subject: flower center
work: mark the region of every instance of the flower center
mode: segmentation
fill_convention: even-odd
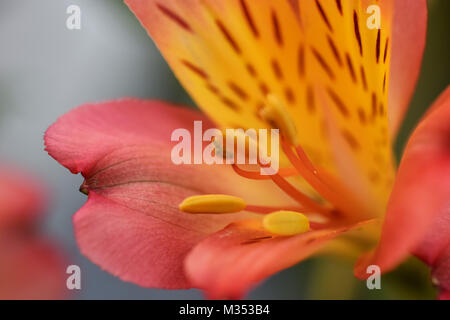
[[[261,117],[275,128],[279,129],[281,137],[281,147],[292,167],[288,168],[282,168],[276,173],[272,175],[261,175],[259,171],[248,171],[232,163],[232,167],[237,174],[245,178],[255,180],[265,180],[270,179],[282,190],[300,205],[293,208],[278,208],[246,204],[241,198],[225,195],[208,195],[189,197],[182,202],[179,207],[181,211],[192,213],[214,214],[227,213],[233,213],[245,210],[266,215],[263,220],[263,226],[269,232],[280,235],[291,235],[305,232],[309,230],[309,221],[305,215],[318,215],[326,219],[330,223],[348,222],[360,218],[363,212],[367,212],[362,202],[338,179],[324,170],[315,166],[301,146],[298,141],[298,132],[295,124],[280,99],[273,95],[269,94],[266,100],[266,105],[260,112]],[[286,177],[300,176],[306,182],[320,195],[320,199],[313,198],[289,182]],[[258,167],[264,167],[260,162]]]

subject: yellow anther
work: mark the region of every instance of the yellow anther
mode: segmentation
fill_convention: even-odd
[[[286,109],[282,101],[272,94],[268,94],[266,98],[267,105],[260,111],[261,117],[265,120],[269,122],[274,124],[280,130],[282,135],[289,140],[292,145],[297,146],[298,144],[298,137],[296,128],[295,124],[293,120]]]
[[[292,211],[278,211],[269,214],[264,217],[263,222],[264,229],[276,235],[289,236],[300,234],[309,231],[310,226],[308,218],[304,215],[300,213]]]
[[[238,197],[227,195],[199,195],[186,198],[182,202],[179,206],[179,209],[184,212],[193,213],[232,213],[242,211],[246,206],[244,200]]]

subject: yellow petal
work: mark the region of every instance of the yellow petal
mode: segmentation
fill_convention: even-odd
[[[350,181],[353,190],[363,193],[381,205],[376,211],[382,211],[391,187],[394,171],[387,116],[387,91],[389,79],[391,0],[318,0],[298,1],[298,12],[291,6],[297,1],[265,0],[175,0],[169,1],[155,0],[143,1],[127,0],[129,5],[147,29],[181,82],[199,106],[222,128],[266,128],[272,125],[260,116],[260,110],[268,105],[267,95],[276,96],[286,107],[286,112],[294,121],[300,143],[315,165],[324,168],[346,182]],[[365,24],[370,15],[366,13],[368,5],[379,5],[381,9],[381,30],[370,30]]]
[[[309,77],[314,85],[315,97],[326,111],[327,120],[333,128],[328,128],[329,135],[333,134],[334,153],[336,158],[344,158],[346,163],[351,162],[356,168],[361,189],[368,189],[375,200],[374,204],[379,206],[376,210],[382,213],[389,194],[395,172],[390,136],[388,131],[387,102],[390,56],[391,20],[393,1],[349,0],[336,1],[314,0],[315,1],[300,1],[300,13],[304,32],[311,49],[305,57],[306,64],[309,69]],[[368,29],[367,20],[372,16],[366,12],[369,5],[378,5],[381,10],[381,29]],[[353,180],[346,172],[347,180]],[[336,143],[336,137],[341,140]]]

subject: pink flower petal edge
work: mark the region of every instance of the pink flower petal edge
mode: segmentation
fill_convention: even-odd
[[[357,265],[355,272],[358,277],[365,278],[365,267],[370,264],[379,265],[383,271],[389,271],[397,265],[410,253],[414,253],[432,267],[434,282],[443,290],[449,291],[450,287],[450,266],[449,262],[450,242],[450,143],[450,86],[431,108],[415,130],[408,143],[401,162],[392,194],[388,205],[387,212],[379,244],[375,251],[362,257]]]

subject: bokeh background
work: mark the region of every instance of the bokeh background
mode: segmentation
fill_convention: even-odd
[[[192,102],[180,86],[156,48],[127,7],[120,0],[0,0],[0,163],[9,162],[30,172],[42,181],[42,187],[48,191],[51,202],[42,230],[64,249],[70,264],[80,265],[82,272],[82,289],[73,293],[72,298],[85,299],[192,299],[202,298],[201,292],[194,290],[171,291],[141,288],[135,285],[123,282],[103,271],[80,254],[75,242],[70,216],[82,206],[87,198],[77,191],[83,177],[72,175],[44,152],[42,134],[61,115],[80,104],[129,96],[145,98],[158,98],[193,106]],[[348,262],[329,258],[314,258],[272,277],[250,293],[250,299],[351,298],[433,298],[434,292],[428,281],[428,270],[415,260],[409,261],[395,272],[382,277],[383,291],[368,291],[364,284],[353,279],[352,268]],[[396,151],[399,155],[409,134],[429,105],[449,83],[450,29],[450,0],[429,0],[429,24],[427,44],[420,80],[409,112],[396,145]],[[81,7],[82,14],[82,30],[68,30],[65,25],[67,17],[66,8],[73,3]]]

